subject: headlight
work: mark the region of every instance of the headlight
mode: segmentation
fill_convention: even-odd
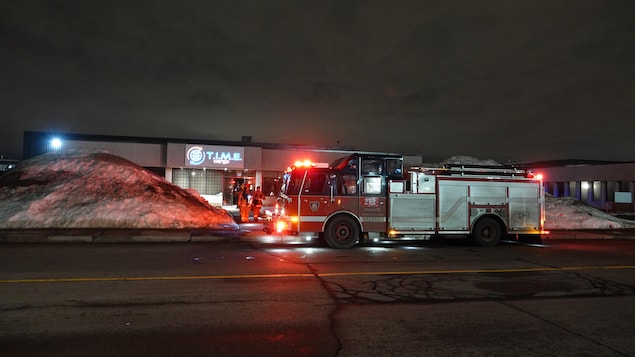
[[[279,220],[276,223],[276,230],[279,234],[287,228],[287,226],[286,222]]]

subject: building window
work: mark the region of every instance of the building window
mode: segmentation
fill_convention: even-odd
[[[620,183],[615,181],[608,181],[607,184],[607,190],[606,197],[608,201],[612,201],[614,197],[615,192],[619,192],[620,190]]]
[[[194,169],[180,169],[176,170],[172,170],[172,182],[181,187],[187,189],[193,189],[202,195],[214,195],[222,192],[222,172],[216,170]]]
[[[602,182],[600,181],[593,181],[593,201],[597,201],[598,202],[602,201],[602,196],[601,198],[602,192]]]

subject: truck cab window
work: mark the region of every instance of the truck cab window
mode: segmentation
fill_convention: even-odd
[[[381,174],[383,170],[382,166],[382,162],[381,160],[369,159],[364,159],[362,165],[362,174],[371,174],[369,173],[377,174]]]
[[[343,175],[338,178],[338,194],[343,195],[357,195],[357,177],[354,175]]]
[[[363,189],[364,189],[363,193],[366,194],[381,194],[382,192],[382,184],[381,186],[382,178],[380,177],[364,177],[363,180]]]
[[[302,177],[303,176],[299,175],[292,174],[287,177],[285,177],[285,183],[283,186],[283,192],[290,195],[298,194],[299,193],[302,182]]]
[[[326,180],[326,176],[323,174],[309,174],[306,179],[303,189],[304,193],[311,194],[319,194],[323,193]]]
[[[386,159],[386,169],[388,177],[394,178],[403,176],[403,160],[399,158],[400,159],[394,159],[388,158],[390,159]]]

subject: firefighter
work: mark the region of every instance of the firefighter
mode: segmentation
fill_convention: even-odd
[[[252,206],[253,212],[254,222],[258,222],[259,218],[259,214],[261,210],[263,203],[264,199],[264,195],[261,190],[261,186],[257,186],[256,190],[253,195],[252,202]]]
[[[241,219],[241,223],[249,222],[250,200],[249,189],[247,184],[243,184],[241,188],[238,193],[238,205]]]

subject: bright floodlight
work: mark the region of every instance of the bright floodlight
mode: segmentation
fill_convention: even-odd
[[[58,138],[53,138],[50,143],[52,148],[55,150],[58,150],[62,145],[62,141]]]

